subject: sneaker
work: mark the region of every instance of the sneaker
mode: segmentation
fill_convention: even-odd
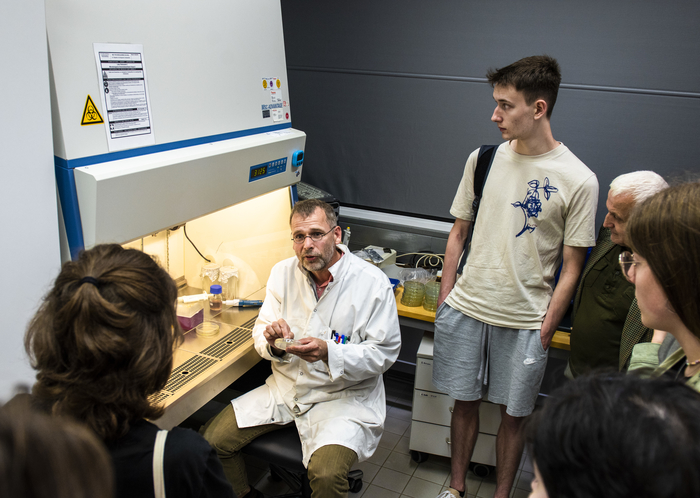
[[[436,498],[460,498],[460,493],[456,489],[449,487],[439,494]]]

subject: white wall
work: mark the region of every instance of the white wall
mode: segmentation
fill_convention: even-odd
[[[0,184],[0,276],[0,299],[3,317],[0,332],[0,400],[7,400],[18,383],[31,384],[34,376],[23,349],[23,337],[26,325],[58,271],[60,264],[55,182],[53,170],[53,157],[44,0],[0,1],[0,43],[3,48],[3,69],[0,81]]]

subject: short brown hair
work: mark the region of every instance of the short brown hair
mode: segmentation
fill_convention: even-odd
[[[116,244],[100,245],[81,253],[77,261],[65,263],[53,286],[29,325],[25,337],[25,346],[33,367],[37,370],[37,380],[32,393],[55,414],[68,414],[85,423],[104,439],[116,439],[128,431],[130,421],[145,418],[155,419],[163,415],[163,408],[153,405],[148,397],[165,387],[172,368],[173,352],[182,336],[175,310],[177,291],[174,281],[149,255],[134,249],[125,249]]]
[[[308,218],[310,216],[319,208],[323,210],[325,214],[325,216],[330,228],[337,226],[337,217],[332,206],[327,203],[317,199],[308,199],[297,202],[292,209],[289,220],[291,225],[292,218],[297,214],[304,219]]]
[[[627,226],[627,232],[632,250],[646,260],[653,273],[662,287],[673,309],[677,313],[684,324],[694,335],[700,338],[700,307],[698,303],[700,292],[700,181],[673,186],[659,192],[638,205],[633,211]]]
[[[499,86],[512,86],[518,91],[523,93],[526,103],[530,105],[541,97],[547,104],[547,118],[551,118],[551,114],[557,99],[558,91],[561,81],[561,74],[559,65],[556,59],[546,55],[526,57],[500,69],[490,69],[487,73],[487,78],[492,87]]]

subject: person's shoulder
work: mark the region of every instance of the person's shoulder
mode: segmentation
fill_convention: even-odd
[[[198,433],[188,428],[175,427],[168,432],[168,436],[166,440],[166,451],[169,458],[191,458],[196,455],[202,459],[212,451],[211,445]]]
[[[291,271],[298,266],[298,259],[295,255],[291,257],[278,262],[273,266],[271,271],[274,273]]]
[[[559,154],[556,159],[557,161],[565,162],[567,167],[574,171],[576,171],[583,175],[595,177],[595,173],[575,154],[563,143],[560,143],[560,145],[555,151],[559,150]]]

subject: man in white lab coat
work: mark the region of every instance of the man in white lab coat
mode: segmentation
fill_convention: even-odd
[[[267,286],[265,300],[253,331],[255,347],[261,357],[272,362],[272,374],[264,385],[240,397],[207,424],[204,435],[217,451],[227,476],[238,496],[258,497],[263,495],[248,484],[241,449],[252,439],[292,422],[296,424],[302,442],[303,464],[307,466],[313,497],[345,497],[348,492],[347,474],[354,463],[368,459],[377,447],[385,419],[385,396],[382,375],[395,361],[400,349],[400,332],[394,295],[388,278],[377,268],[351,254],[341,242],[341,231],[331,206],[318,200],[306,200],[296,204],[289,219],[296,258],[284,260],[273,267]],[[298,343],[288,343],[285,350],[274,346],[277,339],[295,339]]]

